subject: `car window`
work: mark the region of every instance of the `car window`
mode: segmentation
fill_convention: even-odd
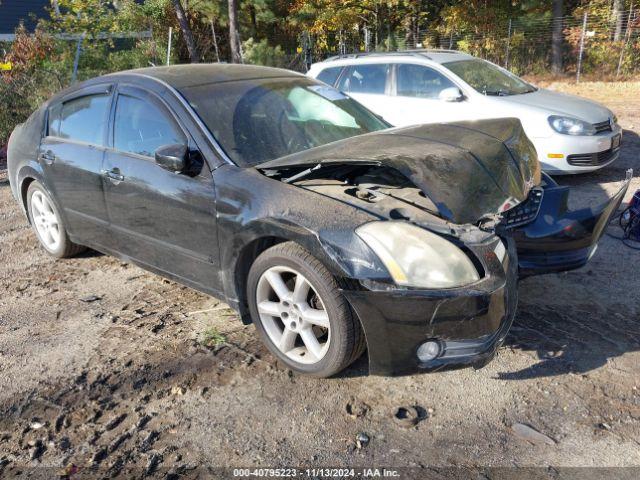
[[[431,68],[419,65],[407,64],[400,64],[397,68],[397,95],[402,96],[435,99],[439,98],[439,94],[446,88],[456,87],[456,85],[443,75]]]
[[[228,156],[240,166],[250,166],[354,136],[388,128],[387,124],[354,100],[334,88],[306,78],[260,79],[184,87],[180,91],[200,117]]]
[[[353,93],[380,94],[384,94],[389,65],[383,64],[371,64],[369,65],[361,65],[351,66],[343,77],[338,88],[344,92]]]
[[[143,100],[128,95],[120,94],[117,101],[114,128],[114,148],[120,151],[133,153],[152,157],[159,147],[172,144],[187,144],[187,140],[184,134],[166,112],[152,102]]]
[[[444,63],[441,65],[451,71],[477,91],[485,95],[501,96],[508,95],[516,95],[530,93],[536,91],[536,88],[526,82],[510,72],[489,62],[479,59],[472,59]]]
[[[330,67],[332,68],[327,68],[321,71],[317,78],[319,80],[329,85],[334,86],[343,67]]]
[[[51,109],[49,123],[49,134],[56,137],[98,145],[104,145],[104,134],[108,119],[109,95],[91,95],[68,101]]]

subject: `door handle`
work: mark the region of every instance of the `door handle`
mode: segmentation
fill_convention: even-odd
[[[57,157],[55,155],[51,150],[47,150],[47,151],[41,153],[40,155],[40,159],[45,163],[49,165],[53,164],[55,161]]]
[[[124,177],[117,168],[115,168],[111,170],[101,170],[101,174],[113,180],[120,181],[124,181]]]

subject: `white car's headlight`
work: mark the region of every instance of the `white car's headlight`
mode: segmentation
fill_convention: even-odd
[[[595,127],[589,123],[575,118],[569,117],[551,115],[548,119],[550,126],[558,133],[570,135],[594,135],[596,132]]]
[[[377,255],[386,267],[397,285],[424,288],[449,288],[467,285],[478,281],[480,277],[475,267],[467,255],[455,245],[438,235],[408,223],[395,221],[378,221],[359,226],[355,232]]]

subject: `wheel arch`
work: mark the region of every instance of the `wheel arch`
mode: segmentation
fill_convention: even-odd
[[[233,279],[233,286],[236,292],[237,306],[241,319],[244,324],[250,324],[252,321],[249,311],[246,289],[249,271],[256,258],[265,251],[275,245],[289,241],[290,240],[279,236],[268,235],[270,236],[263,236],[253,239],[242,247],[239,252],[234,266]]]

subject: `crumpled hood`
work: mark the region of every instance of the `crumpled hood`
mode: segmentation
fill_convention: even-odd
[[[552,113],[574,117],[592,123],[597,123],[607,121],[612,114],[609,109],[598,103],[578,96],[544,89],[538,89],[537,91],[525,94],[498,97],[501,101],[518,104],[545,110]]]
[[[443,124],[423,125],[391,129],[350,138],[269,161],[256,167],[262,169],[275,169],[322,164],[355,163],[387,165],[399,171],[412,181],[438,208],[440,216],[457,224],[475,223],[484,217],[498,213],[508,206],[524,201],[532,187],[540,183],[541,175],[539,163],[533,146],[524,133],[519,120],[510,118]]]

